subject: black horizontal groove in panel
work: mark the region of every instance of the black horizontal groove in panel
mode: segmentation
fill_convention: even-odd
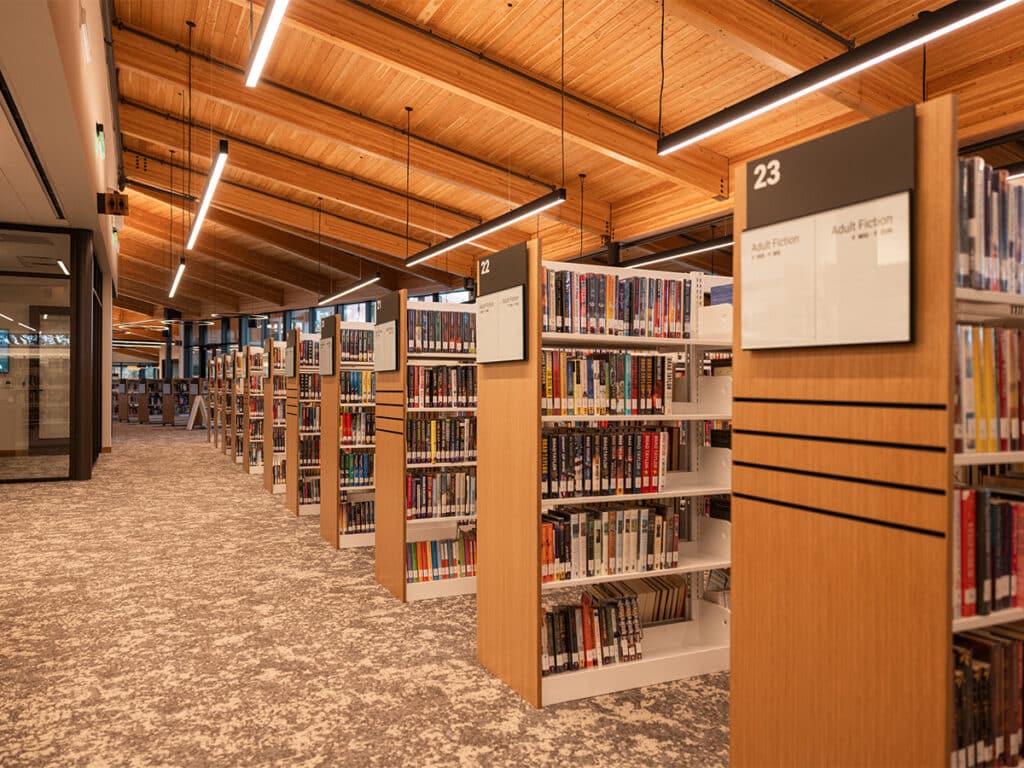
[[[757,496],[742,493],[732,492],[734,497],[790,508],[797,509],[823,515],[915,533],[940,538],[946,538],[946,533],[925,528],[880,520],[867,517],[834,511]]]
[[[916,450],[934,453],[943,453],[947,450],[942,446],[934,446],[886,441],[863,440],[859,439],[809,435],[733,428],[733,433],[757,436],[774,437],[787,439],[804,440],[823,442],[903,449]]]
[[[376,394],[405,394],[403,389],[376,389]]]
[[[400,417],[396,417],[377,414],[376,419],[381,420],[385,420],[404,421],[404,418]]]
[[[392,434],[399,436],[404,436],[403,432],[398,432],[391,430],[378,427],[375,431],[378,433],[382,432]]]
[[[948,407],[944,404],[871,402],[867,401],[842,401],[803,399],[744,397],[733,397],[734,402],[766,403],[771,404],[798,405],[827,406],[859,407],[870,408],[895,408],[917,410],[945,411]]]
[[[842,475],[796,469],[736,460],[734,458],[732,466],[740,466],[771,471],[850,482],[889,488],[919,492],[937,495],[945,495],[945,489],[940,489],[868,479]]]

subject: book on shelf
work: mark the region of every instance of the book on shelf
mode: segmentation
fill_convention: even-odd
[[[476,515],[476,477],[475,468],[446,470],[415,470],[407,473],[405,502],[406,516],[407,520],[470,516]]]
[[[320,355],[319,340],[304,339],[300,339],[298,343],[297,355],[299,368],[306,367],[318,367]]]
[[[321,424],[321,409],[319,404],[300,402],[298,406],[297,416],[298,428],[300,432],[319,432]]]
[[[346,411],[339,414],[339,438],[341,446],[350,445],[363,445],[375,443],[375,416],[372,412],[360,411]]]
[[[680,512],[673,505],[635,507],[607,506],[601,508],[564,506],[541,515],[541,570],[543,582],[570,581],[592,577],[651,572],[675,567],[679,565]]]
[[[374,451],[355,451],[342,447],[339,451],[339,485],[341,489],[373,486],[374,482]]]
[[[958,766],[1010,766],[1019,764],[1022,754],[1024,687],[1024,622],[955,634],[953,638],[953,751],[950,764]]]
[[[541,355],[541,398],[543,415],[655,415],[666,413],[665,404],[672,401],[673,363],[669,356],[649,353],[544,349]]]
[[[545,266],[542,277],[542,332],[607,335],[675,339],[689,338],[691,334],[691,280],[685,277],[675,278],[588,273]]]
[[[286,427],[282,425],[274,425],[272,428],[272,435],[273,449],[275,453],[283,453],[286,449]]]
[[[338,358],[339,362],[373,362],[373,329],[355,329],[341,327],[340,332]]]
[[[445,353],[476,354],[476,331],[475,314],[471,312],[407,308],[408,353]]]
[[[298,501],[300,505],[320,504],[320,475],[304,474],[300,472],[298,480]]]
[[[364,500],[360,501],[342,500],[339,505],[339,533],[346,535],[366,533],[375,532],[375,500]]]
[[[664,491],[668,472],[686,470],[689,463],[687,424],[658,429],[645,429],[634,427],[580,428],[545,430],[541,443],[541,473],[542,497],[547,499],[586,496],[654,493]]]
[[[957,325],[955,337],[956,347],[954,439],[955,451],[965,453],[1021,450],[1022,417],[1024,413],[1024,387],[1022,387],[1021,332],[1016,329]]]
[[[341,404],[372,404],[374,400],[376,377],[375,372],[367,370],[353,370],[349,371],[340,371],[339,376],[339,399]]]
[[[299,399],[319,399],[321,396],[321,377],[319,374],[307,373],[300,373],[298,377],[299,381]]]
[[[277,398],[276,396],[273,400],[273,410],[272,417],[274,422],[284,422],[286,418],[286,402],[285,398]]]
[[[954,490],[953,531],[953,617],[960,618],[982,615],[1024,605],[1020,592],[1024,587],[1021,570],[1024,565],[1024,494],[1004,489],[980,487],[976,488],[959,488]]]
[[[477,377],[475,364],[455,365],[441,365],[427,366],[410,364],[407,368],[407,405],[411,408],[444,408],[475,407],[477,403]]]
[[[319,467],[320,461],[320,434],[314,434],[306,435],[300,434],[298,444],[299,463],[300,467]]]
[[[639,615],[638,598],[634,595],[625,595],[609,598],[598,597],[586,589],[582,594],[579,603],[559,604],[545,611],[541,635],[541,674],[545,676],[595,667],[602,667],[643,659],[643,630]]]
[[[460,526],[457,537],[452,539],[407,542],[406,547],[406,582],[410,583],[436,581],[475,576],[477,559],[475,526]]]
[[[283,485],[286,481],[286,470],[285,461],[282,459],[280,463],[274,464],[271,467],[271,476],[273,485]]]
[[[1024,180],[1009,180],[1006,169],[995,169],[979,157],[965,157],[959,159],[959,246],[956,262],[956,286],[983,290],[1019,294],[1024,293]]]
[[[426,464],[468,462],[476,460],[476,419],[472,417],[432,417],[422,414],[409,414],[406,428],[407,464]]]

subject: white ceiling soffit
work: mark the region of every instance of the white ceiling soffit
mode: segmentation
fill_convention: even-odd
[[[58,218],[18,129],[14,118],[3,99],[0,100],[0,159],[0,221],[4,221],[43,225],[59,224]]]

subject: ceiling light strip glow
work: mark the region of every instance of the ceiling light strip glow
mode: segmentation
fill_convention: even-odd
[[[71,275],[66,265],[63,260],[58,259],[57,263],[64,275],[69,276]]]
[[[648,256],[622,264],[621,266],[627,268],[645,267],[668,261],[691,256],[720,249],[731,248],[733,244],[733,237],[724,237],[713,240],[697,243],[693,245],[652,254]]]
[[[2,313],[0,313],[0,318],[2,318],[10,322],[15,322],[13,318]]]
[[[1008,173],[1007,180],[1024,179],[1024,161],[1007,166],[1000,170],[1006,170]]]
[[[34,328],[23,323],[19,322],[16,324],[34,333],[38,331]]]
[[[194,246],[212,200],[213,195],[227,161],[228,153],[228,141],[223,139],[219,143],[218,152],[206,182],[199,209],[193,222],[187,243],[186,249],[191,250]]]
[[[1024,0],[999,0],[994,2],[955,2],[866,43],[719,112],[658,140],[658,155],[666,155],[757,117],[904,53],[1020,3]]]
[[[168,296],[168,297],[173,299],[185,270],[185,261],[183,256],[177,268]]]
[[[286,11],[290,0],[269,0],[264,9],[246,68],[246,75],[245,86],[254,87],[258,84],[261,74]]]
[[[530,217],[566,201],[566,189],[559,189],[522,206],[426,249],[406,259],[405,267],[413,267],[430,259]]]
[[[318,306],[322,306],[333,303],[339,299],[345,296],[379,281],[381,277],[379,272],[373,276],[354,285],[340,292],[318,302]]]

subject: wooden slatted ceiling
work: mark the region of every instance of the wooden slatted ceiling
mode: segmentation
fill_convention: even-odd
[[[469,222],[491,218],[561,182],[561,151],[550,113],[542,114],[551,92],[516,73],[499,70],[483,88],[473,89],[471,79],[491,65],[474,60],[464,83],[444,80],[445,67],[463,54],[356,4],[293,0],[258,90],[242,89],[240,73],[249,52],[249,5],[241,0],[116,0],[115,50],[122,96],[144,109],[180,115],[186,57],[172,48],[187,41],[185,18],[196,20],[194,50],[230,67],[195,58],[193,118],[213,130],[194,166],[206,169],[212,139],[224,134],[378,185],[386,191],[362,196],[350,185],[332,201],[322,192],[330,177],[296,179],[285,165],[258,162],[228,166],[225,179],[250,191],[210,213],[258,218],[261,234],[310,235],[315,217],[303,215],[323,195],[326,210],[356,223],[331,232],[332,241],[404,256],[404,219],[394,205],[405,187],[404,105],[414,105],[412,195],[421,202],[412,213],[412,237],[423,244],[457,231],[460,215]],[[569,93],[623,118],[595,112],[594,125],[614,126],[607,136],[649,137],[651,157],[625,163],[614,159],[621,148],[593,145],[594,126],[573,124],[578,106],[569,108],[566,170],[570,201],[538,220],[449,255],[447,268],[467,275],[478,253],[538,233],[544,240],[546,258],[569,259],[579,254],[577,173],[586,172],[583,251],[599,249],[603,233],[622,241],[728,211],[732,202],[713,199],[706,189],[662,176],[652,151],[658,118],[660,3],[655,0],[592,3],[573,0],[566,5],[566,82]],[[838,52],[842,46],[765,3],[748,0],[725,4],[699,0],[669,0],[666,19],[664,124],[667,131],[716,111]],[[983,138],[1024,125],[1024,11],[1016,10],[928,46],[929,95],[956,90],[960,95],[961,140]],[[491,4],[435,0],[373,0],[368,4],[547,84],[557,84],[560,72],[559,3],[543,0]],[[815,95],[705,142],[709,157],[722,156],[735,163],[844,126],[868,114],[918,98],[920,55],[916,51],[824,94]],[[944,2],[842,4],[799,0],[794,5],[837,31],[863,43]],[[302,256],[264,245],[236,220],[234,227],[217,229],[221,249],[254,250],[275,263],[301,268]],[[335,12],[375,33],[393,27],[406,48],[388,53],[389,43],[361,49],[362,40],[332,26]],[[134,148],[160,157],[174,142],[173,137],[124,120]],[[295,26],[328,10],[324,23],[311,30]],[[435,221],[429,209],[436,202],[446,221]],[[205,179],[192,177],[196,195]],[[410,60],[429,72],[411,72]]]

